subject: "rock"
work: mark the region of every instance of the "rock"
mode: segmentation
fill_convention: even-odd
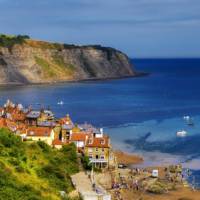
[[[74,81],[96,79],[105,79],[135,76],[137,75],[132,66],[127,56],[121,52],[112,48],[110,48],[99,46],[79,46],[44,42],[27,39],[22,43],[7,47],[0,44],[0,84],[22,84],[45,83],[49,83],[67,81]]]

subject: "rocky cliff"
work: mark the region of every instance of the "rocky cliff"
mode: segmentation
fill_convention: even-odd
[[[133,69],[131,64],[127,56],[121,52],[112,48],[108,48],[99,46],[78,46],[45,42],[26,39],[19,43],[1,43],[0,39],[0,84],[17,84],[40,83],[55,82],[79,80],[96,79],[116,78],[136,75],[136,73]]]

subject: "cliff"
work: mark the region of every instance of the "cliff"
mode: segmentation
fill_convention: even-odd
[[[99,79],[116,78],[136,75],[136,73],[133,69],[131,64],[127,56],[121,52],[112,48],[103,47],[98,45],[94,46],[79,46],[62,44],[31,40],[32,39],[13,37],[1,36],[0,39],[0,84],[18,84],[41,83],[54,82],[71,81],[93,79]]]

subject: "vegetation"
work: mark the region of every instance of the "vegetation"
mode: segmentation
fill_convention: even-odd
[[[56,76],[56,72],[54,70],[52,65],[44,59],[39,57],[35,56],[35,60],[37,64],[41,67],[43,72],[44,72],[44,77],[52,77]]]
[[[58,55],[57,55],[53,57],[54,63],[58,66],[59,66],[65,70],[68,69],[68,70],[72,70],[73,71],[74,70],[74,66],[71,64],[66,64],[64,61],[63,57]]]
[[[29,36],[25,35],[10,36],[8,35],[0,34],[0,46],[4,47],[11,48],[16,44],[22,44],[26,41],[25,40],[30,38]]]
[[[89,157],[87,156],[82,156],[81,159],[82,164],[84,169],[87,170],[91,170],[92,168],[92,166],[89,160]]]
[[[159,182],[161,181],[156,181],[156,182],[150,185],[147,190],[148,192],[156,194],[160,194],[164,193],[167,189],[167,185],[163,183]]]
[[[65,191],[66,195],[67,194],[74,189],[71,182],[70,175],[74,173],[78,172],[78,164],[77,160],[76,149],[73,144],[68,145],[59,150],[53,149],[49,146],[43,142],[29,142],[23,143],[20,138],[21,137],[16,136],[6,129],[0,129],[0,200],[16,200],[20,199],[27,200],[44,200],[42,199],[58,200],[63,198],[60,195],[60,191]],[[63,199],[70,199],[65,197]]]
[[[44,74],[44,78],[49,78],[71,76],[73,75],[74,67],[74,66],[70,64],[66,64],[63,59],[62,56],[56,55],[52,57],[52,60],[47,60],[43,58],[36,56],[35,55],[35,60],[37,64],[41,67]]]

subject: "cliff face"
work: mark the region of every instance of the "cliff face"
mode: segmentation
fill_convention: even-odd
[[[11,47],[6,47],[0,46],[0,84],[6,84],[13,83],[18,84],[39,83],[54,82],[78,80],[95,79],[116,78],[126,76],[132,76],[136,75],[127,56],[121,52],[112,48],[108,48],[99,46],[82,46],[66,45],[44,42],[31,40],[27,40],[22,44],[16,44]]]

